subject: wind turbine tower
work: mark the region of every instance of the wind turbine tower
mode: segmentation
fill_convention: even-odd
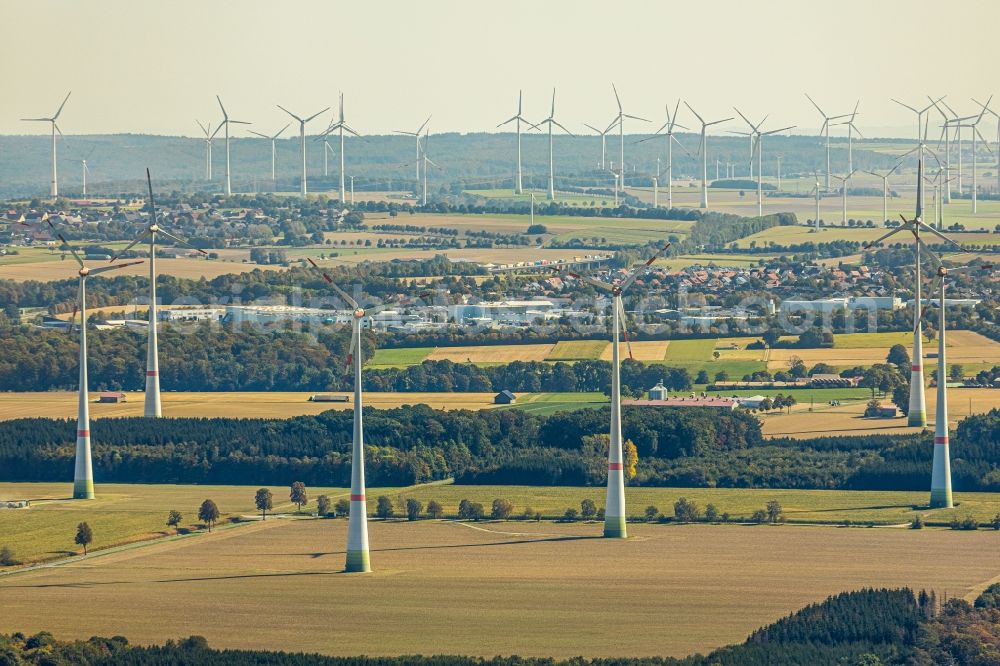
[[[706,122],[685,100],[685,105],[697,118],[701,124],[701,135],[698,152],[702,158],[701,200],[700,208],[708,209],[708,182],[707,139],[707,127],[732,120],[732,117],[710,122]]]
[[[675,136],[673,128],[678,127],[686,130],[687,128],[677,123],[677,115],[681,101],[679,98],[672,115],[669,109],[669,104],[665,105],[665,110],[667,115],[667,119],[663,126],[656,131],[653,136],[641,140],[640,143],[654,139],[657,135],[666,137],[667,143],[667,165],[666,169],[667,179],[667,208],[673,208],[672,189],[672,149],[674,142],[690,157],[694,158],[684,147]],[[667,132],[661,134],[665,128]]]
[[[363,433],[362,350],[360,341],[362,322],[366,315],[365,310],[344,290],[338,286],[326,272],[322,272],[324,278],[343,300],[353,308],[352,317],[352,337],[348,360],[352,366],[354,378],[354,399],[351,485],[347,551],[345,571],[362,573],[371,572],[367,526],[367,515]],[[319,268],[312,259],[307,258],[314,268]]]
[[[250,133],[262,138],[269,140],[271,145],[272,179],[273,184],[276,180],[276,139],[291,125],[286,125],[273,136],[262,134],[251,130]],[[303,179],[303,190],[304,188],[305,179]],[[304,141],[303,143],[303,151],[304,149]]]
[[[544,125],[548,125],[549,168],[548,191],[547,198],[554,201],[554,162],[553,139],[553,126],[557,126],[571,136],[573,134],[557,121],[554,119],[555,94],[555,89],[553,89],[551,112],[549,116],[535,125],[530,129],[534,129]]]
[[[514,190],[515,194],[523,194],[522,179],[522,160],[521,137],[521,123],[523,122],[528,125],[533,124],[522,116],[522,91],[519,90],[518,107],[517,113],[507,120],[497,125],[498,128],[515,121],[516,132],[517,152],[515,186]]]
[[[878,245],[891,236],[904,231],[912,234],[914,238],[915,269],[913,344],[911,364],[910,394],[908,416],[908,425],[915,427],[926,427],[926,409],[922,361],[923,357],[922,346],[922,305],[921,250],[933,255],[919,236],[922,231],[929,232],[955,247],[961,249],[958,244],[923,221],[923,197],[924,165],[922,153],[918,156],[918,163],[916,209],[914,218],[909,220],[903,217],[903,224],[870,243],[864,244],[865,249]]]
[[[646,122],[650,122],[649,120],[641,117],[625,114],[616,88],[614,84],[612,85],[618,108],[618,114],[612,122],[612,127],[616,122],[619,130],[620,146],[620,164],[621,176],[618,182],[618,186],[624,194],[625,181],[624,183],[625,171],[624,144],[624,124],[623,122],[625,118]]]
[[[346,202],[344,134],[345,130],[349,133],[360,138],[359,134],[346,124],[344,113],[344,95],[340,92],[339,105],[339,114],[338,121],[329,126],[322,136],[327,136],[334,131],[339,131],[340,156],[339,193],[339,197],[342,204]]]
[[[601,153],[600,170],[606,170],[606,135],[614,128],[615,124],[613,121],[608,127],[603,130],[601,130],[591,125],[585,123],[584,125],[593,131],[601,137]]]
[[[419,186],[420,179],[421,142],[420,135],[429,122],[432,116],[429,115],[422,125],[414,132],[399,130],[394,131],[394,133],[415,137],[416,141],[416,159],[415,157],[416,172],[415,179]]]
[[[610,437],[607,490],[605,510],[604,538],[627,538],[624,487],[624,477],[623,442],[621,424],[620,335],[620,331],[624,332],[631,358],[631,348],[626,329],[622,295],[671,244],[667,243],[644,263],[634,268],[619,284],[611,285],[586,275],[569,272],[567,274],[590,284],[604,291],[610,291],[612,298],[612,372]]]
[[[305,125],[309,122],[328,110],[329,106],[310,116],[303,118],[291,112],[280,105],[275,105],[280,109],[298,121],[300,129],[300,151],[302,166],[302,170],[300,188],[300,194],[304,199],[307,195],[307,169],[306,154]]]
[[[78,300],[70,321],[70,332],[78,310],[81,317],[79,345],[79,369],[78,418],[76,434],[73,499],[95,499],[93,478],[89,412],[89,400],[87,366],[87,339],[86,282],[88,277],[142,263],[142,260],[115,265],[93,268],[86,266],[82,258],[61,234],[56,233],[57,237],[71,254],[79,266],[78,275]],[[54,227],[49,221],[49,226],[55,231]]]
[[[191,245],[184,240],[168,232],[158,224],[149,170],[147,167],[147,177],[150,211],[150,224],[131,242],[110,260],[113,262],[148,236],[149,242],[149,298],[147,360],[144,402],[144,416],[155,418],[162,417],[160,391],[158,357],[158,324],[156,286],[156,234],[164,236],[181,245],[207,256],[207,252]]]
[[[842,114],[834,116],[828,116],[811,97],[806,92],[806,96],[823,118],[823,123],[821,127],[820,133],[825,134],[826,154],[825,189],[830,190],[831,166],[830,122],[829,121],[846,117],[850,114]]]
[[[230,143],[230,133],[229,128],[230,124],[242,124],[249,125],[249,122],[230,119],[226,110],[221,101],[221,99],[217,94],[217,100],[222,111],[223,115],[223,122],[221,123],[225,128],[226,171],[225,192],[226,196],[232,196],[231,164]]]
[[[215,136],[221,128],[221,124],[217,126],[215,131],[211,133],[211,124],[210,122],[204,125],[200,121],[196,121],[205,135],[206,151],[206,173],[205,178],[208,182],[212,180],[212,145]]]
[[[57,120],[70,96],[71,90],[65,98],[55,114],[51,117],[27,118],[20,119],[23,121],[34,122],[49,122],[51,125],[51,167],[52,173],[51,177],[50,194],[53,198],[58,197],[57,158],[56,132],[62,137],[61,129],[57,126]]]

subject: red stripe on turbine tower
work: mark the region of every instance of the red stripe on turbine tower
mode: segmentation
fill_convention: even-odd
[[[354,494],[353,494],[351,495],[350,496],[350,500],[353,501],[365,501],[365,495],[363,494],[358,495]]]
[[[911,367],[911,371],[917,372],[922,371],[922,366],[920,365],[912,365]]]
[[[936,444],[948,444],[949,442],[949,437],[935,437],[934,442]]]
[[[623,470],[623,464],[621,463],[609,463],[609,465],[608,469],[614,471],[619,471]]]
[[[90,431],[88,430],[77,430],[77,436],[80,437],[89,437],[90,435]]]
[[[154,371],[147,371],[146,374],[147,377],[158,376],[158,371],[152,370]]]

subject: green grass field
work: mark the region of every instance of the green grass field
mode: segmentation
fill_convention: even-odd
[[[546,355],[546,361],[564,361],[587,360],[598,359],[609,343],[604,340],[577,340],[575,341],[563,341],[557,342],[553,349]]]
[[[599,392],[568,392],[566,393],[531,393],[518,395],[516,404],[499,408],[500,409],[517,409],[537,415],[547,416],[562,411],[568,411],[601,406],[610,402],[609,397]]]
[[[420,364],[430,353],[434,351],[435,347],[416,347],[412,348],[401,348],[377,349],[373,357],[366,365],[366,367],[381,368],[406,367]]]
[[[240,516],[255,516],[254,497],[257,486],[219,486],[124,484],[98,484],[96,501],[69,501],[71,483],[0,483],[0,499],[32,499],[32,508],[0,511],[0,546],[11,546],[17,558],[27,562],[59,558],[79,551],[73,540],[77,523],[87,521],[94,531],[93,550],[174,534],[165,524],[167,513],[174,508],[185,516],[180,526],[187,531],[198,527],[197,508],[204,499],[214,499],[222,514],[220,525]],[[1000,493],[956,493],[956,510],[926,510],[927,494],[922,492],[874,492],[816,490],[629,488],[626,492],[630,516],[640,516],[648,505],[655,505],[664,515],[672,515],[673,502],[682,495],[704,506],[710,503],[734,517],[746,517],[773,498],[781,502],[788,520],[812,522],[871,521],[886,524],[907,522],[920,513],[927,521],[948,522],[953,515],[971,515],[984,522],[1000,512]],[[587,497],[604,506],[604,487],[463,486],[440,482],[407,488],[370,488],[368,494],[369,512],[374,512],[379,495],[391,496],[401,512],[406,498],[441,502],[447,515],[455,515],[462,498],[480,502],[488,508],[496,497],[512,500],[519,515],[527,507],[555,519]],[[520,408],[559,406],[594,406],[606,401],[602,394],[529,394]],[[346,488],[308,488],[310,502],[303,511],[306,515],[315,509],[315,498],[324,493],[334,501],[346,495]],[[285,486],[271,486],[276,513],[294,512]]]
[[[901,344],[909,349],[913,343],[913,334],[909,332],[877,332],[875,333],[864,333],[834,334],[834,346],[838,348],[884,348],[887,352],[894,344]],[[925,335],[924,342],[929,344],[929,340]]]

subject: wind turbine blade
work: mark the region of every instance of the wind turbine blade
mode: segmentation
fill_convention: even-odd
[[[58,118],[62,111],[72,92],[71,90],[67,95],[58,109],[56,113],[52,118],[53,122]]]
[[[930,233],[954,247],[960,250],[965,250],[960,244],[946,236],[933,227],[921,222],[919,227],[924,231],[930,232]]]
[[[68,249],[81,268],[86,267],[82,259],[76,251],[61,234],[57,234],[57,236],[63,244],[63,249]]]
[[[722,123],[729,121],[733,119],[732,117],[730,117],[719,120],[708,123],[705,123],[705,127],[710,126]]]
[[[161,228],[158,233],[172,240],[177,244],[184,246],[201,254],[207,256],[207,252],[190,244],[190,243],[185,240],[166,231]]]
[[[196,122],[205,134],[207,138],[209,135],[209,129],[203,125],[200,121],[196,119]]]
[[[619,286],[619,291],[624,291],[633,284],[643,270],[647,268],[671,246],[669,242],[665,244],[647,260],[631,271]]]
[[[890,237],[902,231],[906,230],[906,226],[900,226],[890,231],[878,238],[872,241],[861,244],[864,249],[868,249],[878,245]]]
[[[226,111],[221,101],[221,99],[217,94],[217,100],[224,117],[224,118],[228,123],[228,116]]]
[[[756,130],[756,128],[753,124],[738,108],[734,106],[733,108],[752,130]]]
[[[614,83],[612,83],[614,94],[616,98],[617,105],[619,109],[619,113],[621,114],[623,110],[622,111],[622,106],[620,100],[616,87]]]
[[[274,135],[270,138],[273,140],[276,139],[287,130],[290,125],[291,124],[286,124],[286,126],[285,126]]]
[[[427,118],[424,122],[418,129],[415,134],[419,134],[427,125],[432,117],[432,114],[427,117]]]
[[[585,127],[586,127],[592,130],[599,135],[603,133],[598,129],[593,126],[586,123],[584,123]]]
[[[623,117],[646,122],[652,122],[648,119],[628,114],[623,114]]]
[[[301,123],[304,122],[301,118],[280,105],[276,105],[277,107]]]
[[[915,113],[920,113],[917,109],[894,98],[891,98],[891,100],[899,105],[904,107],[914,112]]]
[[[255,131],[249,130],[250,133],[262,138],[268,139],[272,138],[268,136]]]
[[[626,344],[630,360],[634,360],[629,336],[627,330],[627,326],[624,307],[620,298],[615,298],[615,306],[619,311],[619,324],[623,334]]]
[[[789,130],[794,128],[797,126],[789,126],[779,129],[777,129],[766,132],[760,133],[762,135],[771,135]]]
[[[303,122],[308,122],[329,110],[330,107],[327,107],[322,110],[305,119]]]
[[[704,126],[704,121],[700,115],[685,101],[684,102],[685,106],[698,118],[699,122],[701,122]]]
[[[133,241],[132,241],[124,248],[115,254],[110,260],[110,262],[115,262],[120,257],[141,241],[150,233],[148,229],[143,229]]]
[[[668,133],[672,133],[673,127],[675,126],[677,119],[679,107],[681,102],[680,98],[678,98],[673,114],[673,115],[668,118],[670,122],[670,128]]]
[[[22,118],[21,121],[43,121],[50,122],[53,120],[50,118]]]
[[[561,129],[571,136],[575,136],[575,135],[558,122],[553,120],[552,123],[554,124]]]
[[[223,127],[225,123],[220,123],[212,133],[210,137],[209,136],[209,140],[214,139],[214,138],[222,128]]]
[[[91,276],[127,267],[144,263],[144,259],[135,261],[120,263],[112,265],[108,265],[96,268],[90,269],[88,273]]]
[[[691,154],[675,136],[671,135],[670,138],[673,141],[681,148],[683,152],[689,156],[690,158],[694,159],[695,156]]]
[[[320,270],[324,278],[328,283],[341,297],[343,299],[355,309],[360,307],[358,303],[344,290],[338,286],[326,272],[321,270],[311,257],[307,257],[307,259],[312,266]]]

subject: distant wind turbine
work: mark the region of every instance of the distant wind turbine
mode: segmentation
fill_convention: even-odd
[[[262,138],[269,140],[271,145],[272,179],[272,183],[274,183],[276,179],[276,140],[291,124],[287,124],[275,134],[270,136],[253,131],[250,131],[250,133]]]
[[[345,130],[349,133],[360,138],[359,134],[345,123],[344,106],[344,94],[340,92],[339,101],[339,114],[337,122],[331,124],[321,136],[324,137],[328,136],[335,131],[339,131],[339,151],[340,163],[339,186],[339,197],[342,204],[346,202],[345,171],[345,153],[344,134]]]
[[[666,137],[667,149],[667,166],[665,171],[667,176],[667,208],[673,208],[672,187],[673,176],[672,167],[672,147],[675,142],[689,157],[694,157],[679,141],[674,133],[674,128],[689,129],[676,122],[681,101],[682,100],[678,99],[672,115],[670,111],[669,104],[665,105],[665,110],[667,117],[666,122],[655,132],[653,136],[641,140],[640,143],[651,140],[659,136]]]
[[[522,160],[521,137],[521,123],[523,122],[529,126],[533,124],[522,116],[522,91],[519,90],[518,105],[517,113],[507,120],[497,125],[498,128],[515,121],[516,132],[517,148],[516,173],[514,190],[515,194],[523,194],[522,177]]]
[[[429,122],[432,116],[430,114],[419,128],[414,132],[402,130],[395,130],[394,133],[415,137],[416,141],[416,159],[415,163],[416,167],[416,173],[415,177],[418,184],[420,180],[421,139],[420,141],[420,135]]]
[[[205,135],[206,151],[206,173],[205,178],[208,182],[212,180],[212,145],[215,136],[222,127],[221,124],[217,126],[214,132],[211,132],[211,122],[203,125],[200,121],[196,120],[199,126]]]
[[[230,124],[242,124],[249,125],[249,122],[230,119],[226,110],[220,98],[217,94],[217,100],[222,111],[223,115],[223,120],[222,124],[225,128],[226,167],[225,195],[232,196],[231,162],[230,145],[230,133],[229,128]]]
[[[707,122],[685,101],[685,105],[697,118],[701,124],[700,141],[697,154],[702,157],[701,201],[699,207],[708,209],[708,174],[707,170],[708,166],[707,153],[707,127],[729,121],[731,117],[713,121]]]
[[[619,131],[620,145],[620,163],[621,175],[618,186],[624,194],[625,182],[624,178],[625,174],[624,139],[624,118],[646,122],[651,122],[647,119],[624,113],[621,101],[615,85],[612,83],[613,90],[618,108],[618,115],[612,120],[612,125],[617,123]]]
[[[821,134],[825,133],[826,145],[826,160],[825,183],[825,189],[830,190],[831,164],[830,124],[831,120],[847,117],[850,114],[843,114],[832,116],[828,116],[813,99],[806,92],[806,96],[823,118],[823,123],[820,130]]]
[[[280,105],[275,105],[280,109],[298,121],[300,129],[300,153],[302,164],[300,190],[300,194],[304,199],[307,195],[307,168],[306,155],[305,126],[308,122],[330,109],[327,107],[322,110],[307,117],[303,118],[293,113]]]
[[[51,125],[51,179],[50,194],[53,198],[58,196],[57,159],[56,133],[62,136],[61,130],[57,124],[57,120],[70,96],[71,90],[64,99],[57,111],[52,117],[22,118],[21,121],[36,122],[49,122]]]
[[[556,120],[554,116],[555,110],[555,88],[553,88],[552,102],[550,114],[547,118],[532,126],[532,129],[537,128],[543,125],[548,125],[549,166],[548,193],[548,199],[552,201],[555,197],[554,182],[554,162],[553,139],[553,126],[557,126],[572,137],[572,133]]]

